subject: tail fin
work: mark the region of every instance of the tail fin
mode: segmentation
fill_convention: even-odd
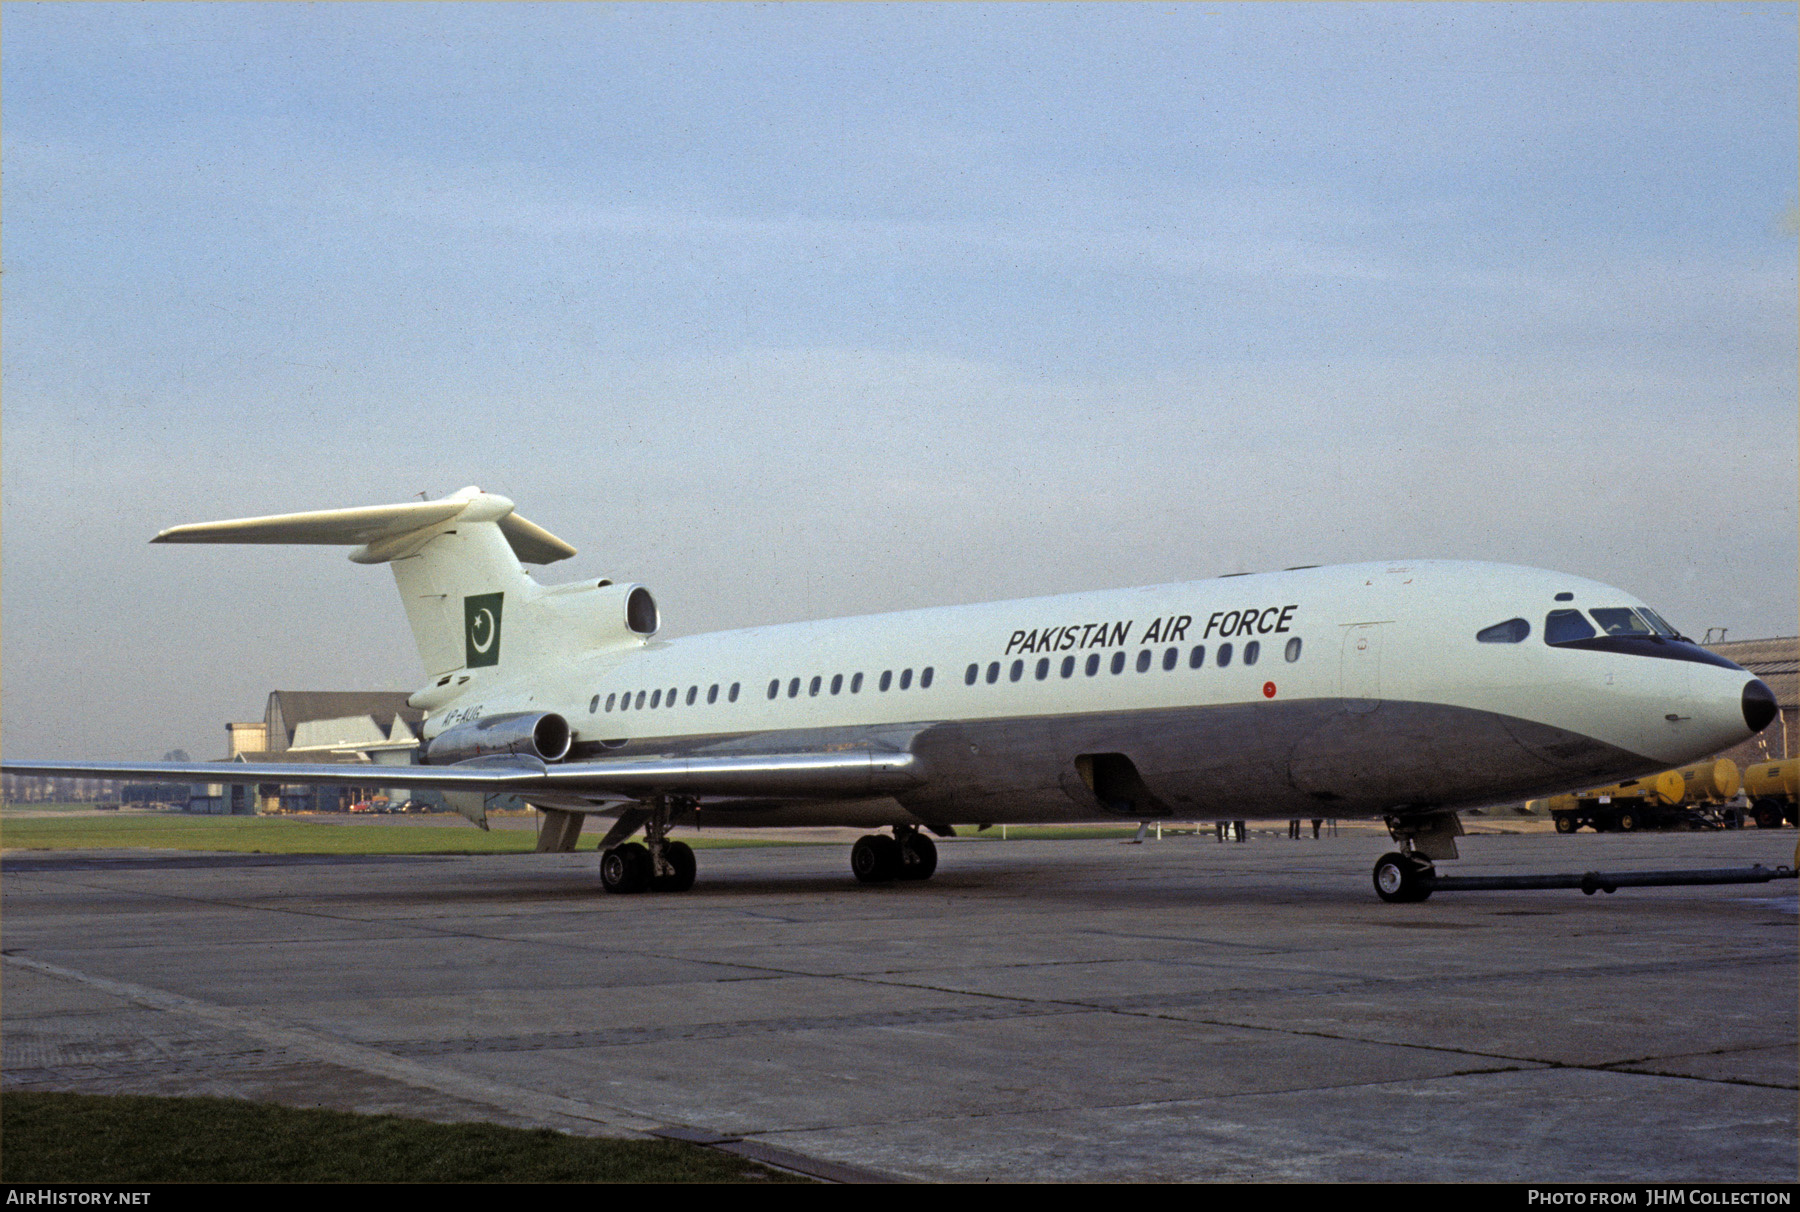
[[[422,661],[431,678],[462,668],[499,664],[505,601],[510,590],[516,604],[533,598],[538,588],[521,568],[521,562],[544,564],[574,556],[575,548],[515,513],[512,500],[469,487],[435,501],[301,513],[179,526],[160,532],[152,542],[312,544],[358,545],[349,557],[357,563],[390,563]]]

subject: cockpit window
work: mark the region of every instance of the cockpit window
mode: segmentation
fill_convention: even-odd
[[[1646,636],[1653,634],[1653,630],[1632,608],[1590,608],[1589,612],[1605,634],[1619,636],[1633,635]]]
[[[1476,639],[1482,643],[1518,643],[1526,639],[1530,633],[1530,624],[1522,618],[1514,618],[1483,629],[1477,633]]]
[[[1570,609],[1550,611],[1545,621],[1545,643],[1552,645],[1593,638],[1596,634],[1594,628],[1579,611]]]
[[[1673,639],[1681,638],[1681,633],[1655,612],[1647,608],[1639,608],[1638,612],[1658,634]]]

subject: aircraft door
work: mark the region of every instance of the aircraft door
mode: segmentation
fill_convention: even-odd
[[[1382,627],[1378,622],[1350,626],[1345,629],[1340,666],[1340,693],[1345,702],[1345,710],[1352,714],[1368,714],[1380,706],[1381,692]]]

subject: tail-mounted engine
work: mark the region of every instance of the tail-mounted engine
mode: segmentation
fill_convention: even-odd
[[[535,757],[547,763],[561,760],[569,751],[572,739],[571,729],[565,718],[556,713],[525,712],[499,715],[462,724],[442,732],[429,743],[424,759],[426,764],[445,765],[480,757],[502,755],[518,755]]]

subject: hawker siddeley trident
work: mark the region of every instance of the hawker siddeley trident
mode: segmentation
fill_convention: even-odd
[[[659,610],[647,587],[603,579],[541,586],[521,566],[572,557],[574,548],[515,513],[512,501],[471,487],[439,500],[188,525],[161,532],[154,542],[349,544],[356,563],[390,563],[429,680],[409,701],[427,713],[420,765],[405,772],[407,786],[440,789],[461,813],[485,828],[485,796],[511,792],[544,812],[540,848],[571,849],[588,814],[614,819],[601,843],[600,878],[608,891],[686,890],[695,878],[693,849],[669,836],[674,827],[832,825],[877,829],[852,847],[850,868],[864,882],[929,878],[938,860],[930,835],[1003,823],[1326,816],[1384,818],[1400,848],[1376,864],[1375,888],[1388,901],[1428,896],[1434,860],[1455,858],[1459,810],[1652,773],[1713,753],[1763,729],[1777,712],[1768,686],[1686,638],[1625,591],[1562,573],[1485,563],[1416,561],[1305,568],[1138,588],[789,624],[658,641]],[[209,782],[367,784],[368,768],[270,764],[86,764],[6,762],[12,772],[194,779]]]

